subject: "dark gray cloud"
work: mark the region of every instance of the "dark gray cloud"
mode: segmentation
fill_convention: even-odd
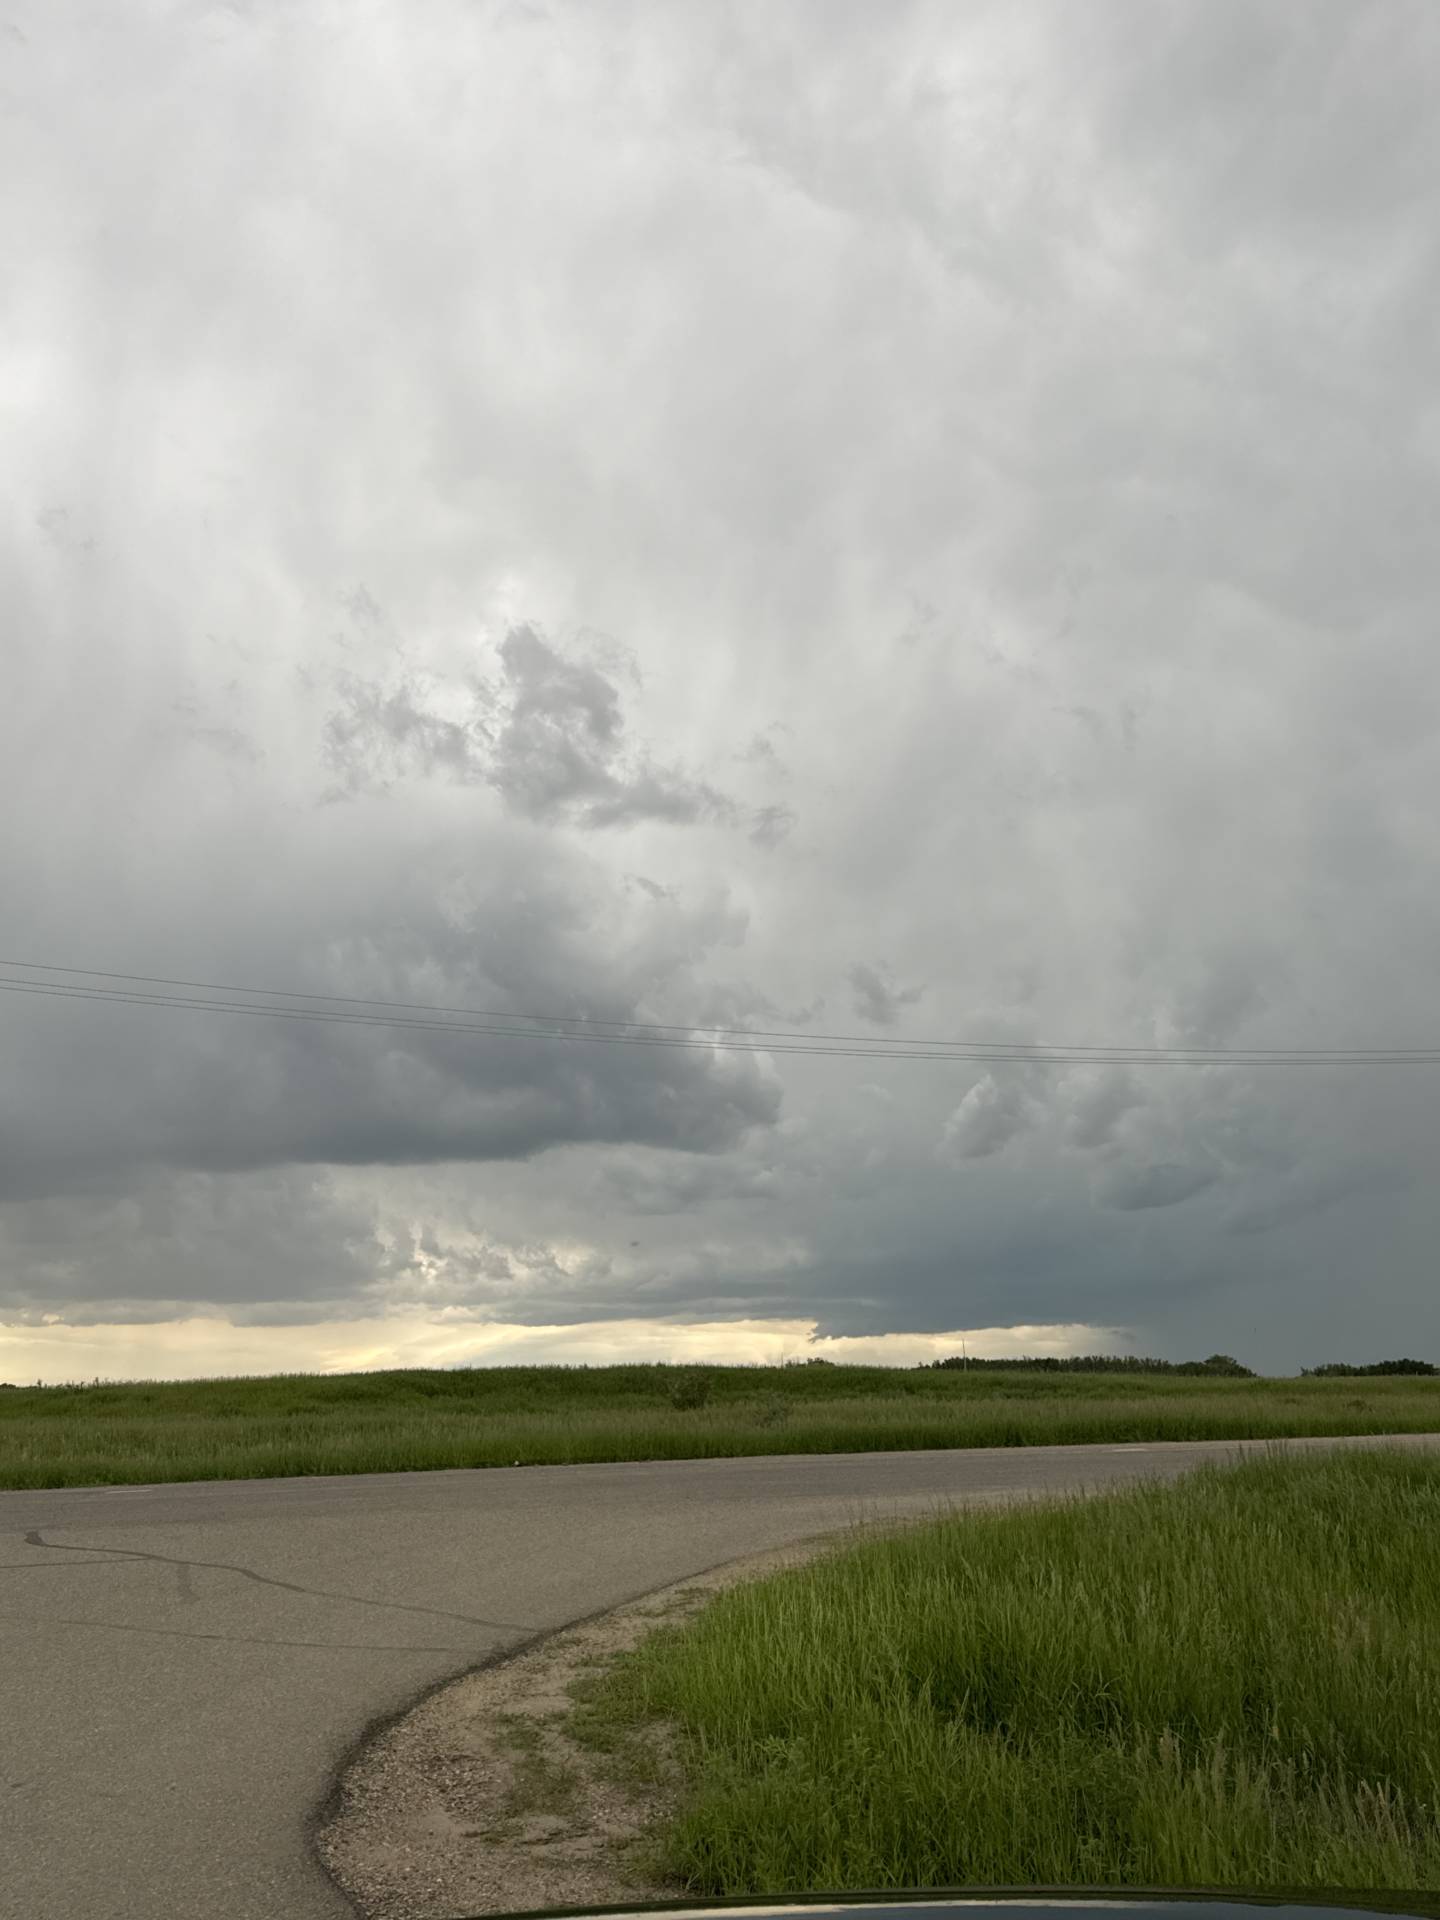
[[[1160,1162],[1142,1166],[1117,1165],[1102,1169],[1096,1183],[1096,1194],[1101,1204],[1127,1212],[1174,1206],[1192,1197],[1214,1183],[1219,1176],[1217,1169],[1209,1166],[1167,1162]]]
[[[1429,0],[1258,11],[1245,0],[995,4],[806,0],[781,10],[376,5],[339,35],[323,6],[57,11],[17,0],[4,59],[0,513],[0,885],[19,958],[310,990],[717,1028],[906,1031],[998,1040],[1212,1047],[1430,1044],[1440,935],[1437,378],[1440,25]],[[0,1315],[154,1319],[197,1311],[272,1324],[379,1313],[554,1319],[815,1314],[833,1332],[1080,1321],[1272,1363],[1440,1344],[1433,1070],[1048,1069],[472,1040],[0,996]]]
[[[1239,1191],[1227,1210],[1223,1223],[1228,1232],[1244,1235],[1262,1235],[1306,1220],[1312,1215],[1354,1201],[1405,1195],[1415,1181],[1414,1169],[1393,1161],[1357,1159],[1348,1164],[1316,1156],[1315,1163],[1291,1170],[1286,1178],[1255,1182],[1251,1192]]]
[[[1107,1147],[1114,1143],[1117,1128],[1126,1114],[1144,1103],[1143,1091],[1135,1082],[1134,1075],[1118,1068],[1101,1068],[1083,1077],[1073,1076],[1073,1089],[1062,1124],[1065,1138],[1070,1145],[1081,1150]]]
[[[794,809],[786,804],[771,802],[753,809],[751,814],[750,837],[755,844],[768,848],[780,844],[794,828],[798,817]]]
[[[0,1195],[41,1194],[147,1166],[225,1171],[307,1165],[399,1165],[448,1160],[508,1160],[574,1141],[632,1141],[702,1153],[719,1152],[779,1116],[781,1084],[764,1058],[691,1049],[529,1035],[523,1021],[500,1033],[374,1027],[15,996],[7,1002],[0,1118]],[[302,941],[307,922],[324,953],[300,962],[246,928],[246,904],[230,902],[210,922],[211,962],[203,976],[285,981],[294,989],[490,1011],[499,1016],[536,1009],[608,1023],[660,1016],[670,995],[694,1001],[693,968],[738,930],[722,899],[695,907],[641,897],[633,909],[618,908],[582,869],[492,837],[482,878],[463,903],[436,899],[432,875],[445,856],[433,839],[422,849],[363,842],[322,882],[301,853],[287,866],[277,822],[270,873],[259,875],[268,912]],[[296,893],[307,884],[324,890],[302,903]],[[246,853],[232,841],[233,872]],[[323,857],[320,836],[307,858]],[[383,898],[371,891],[383,871]]]
[[[692,1215],[697,1209],[735,1200],[764,1201],[777,1197],[782,1189],[781,1174],[774,1167],[737,1162],[736,1158],[706,1159],[657,1154],[641,1159],[616,1162],[605,1169],[603,1177],[619,1210],[638,1215]]]
[[[923,998],[924,988],[916,986],[901,988],[893,984],[881,970],[861,961],[850,966],[848,977],[852,992],[854,1009],[857,1016],[875,1025],[893,1026],[904,1009],[917,1003]]]
[[[619,687],[595,660],[568,657],[525,624],[510,629],[497,648],[500,672],[494,680],[473,676],[464,692],[466,714],[458,720],[426,709],[424,693],[405,682],[388,689],[352,673],[340,676],[340,704],[326,722],[325,745],[346,789],[389,785],[407,770],[491,786],[511,810],[542,825],[568,822],[591,828],[619,828],[650,820],[685,826],[703,820],[729,822],[736,817],[736,804],[713,787],[672,767],[658,765],[626,739]],[[755,836],[772,845],[792,815],[771,806],[757,812]]]
[[[216,1310],[239,1317],[263,1302],[267,1321],[310,1320],[353,1313],[383,1264],[385,1254],[374,1205],[341,1198],[324,1175],[293,1167],[248,1177],[156,1168],[116,1170],[84,1191],[6,1198],[0,1210],[0,1313],[37,1324],[59,1308],[70,1322],[163,1321]]]

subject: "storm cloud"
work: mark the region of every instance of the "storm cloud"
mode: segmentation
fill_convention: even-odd
[[[919,1002],[923,997],[923,987],[899,988],[893,985],[878,968],[858,961],[848,970],[855,1012],[858,1017],[877,1026],[893,1026],[906,1008]]]
[[[17,0],[1,48],[0,337],[0,878],[7,930],[0,996],[0,1376],[6,1329],[221,1320],[270,1328],[423,1315],[443,1326],[812,1321],[828,1334],[1098,1325],[1164,1352],[1232,1350],[1259,1366],[1440,1348],[1437,1067],[1086,1064],[1084,1049],[1431,1046],[1440,934],[1440,345],[1440,18],[1426,0],[1257,10],[1243,0],[953,5],[806,0],[780,9],[492,4],[48,6]],[[39,994],[91,968],[272,990],[270,1016]],[[476,1010],[430,1027],[283,1017],[285,993]],[[1068,1049],[1068,1064],[885,1056],[964,1040]]]
[[[731,820],[735,804],[707,784],[627,752],[619,688],[598,662],[565,657],[527,624],[511,628],[498,645],[499,681],[471,680],[466,717],[456,720],[426,708],[423,693],[404,684],[388,689],[352,675],[341,676],[339,705],[326,722],[326,745],[346,787],[391,786],[393,774],[411,771],[489,785],[513,811],[540,823],[620,828],[650,819],[684,825],[703,819]]]

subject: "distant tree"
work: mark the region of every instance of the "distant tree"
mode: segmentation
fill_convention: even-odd
[[[1431,1362],[1407,1358],[1402,1358],[1367,1364],[1330,1363],[1312,1368],[1301,1368],[1302,1377],[1324,1378],[1329,1377],[1426,1376],[1440,1374],[1440,1367]]]
[[[1230,1356],[1216,1354],[1203,1361],[1174,1362],[1153,1358],[1125,1355],[983,1357],[952,1355],[925,1364],[936,1370],[970,1369],[1078,1373],[1145,1373],[1255,1377],[1252,1371]]]

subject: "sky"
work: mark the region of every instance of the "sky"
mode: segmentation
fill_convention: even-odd
[[[5,1],[0,27],[0,945],[11,985],[62,967],[440,1006],[672,1025],[700,1042],[681,1048],[319,1022],[0,991],[0,1379],[64,1379],[546,1359],[927,1358],[946,1351],[1232,1353],[1261,1370],[1440,1351],[1440,1066],[1136,1066],[893,1058],[914,1040],[1209,1049],[1423,1047],[1440,1042],[1440,332],[1440,14],[1430,2],[818,0],[533,5],[489,0]],[[733,1028],[889,1043],[876,1058],[713,1046]]]

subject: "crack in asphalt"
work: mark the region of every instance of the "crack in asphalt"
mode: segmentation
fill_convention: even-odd
[[[68,1563],[56,1562],[0,1562],[0,1573],[51,1570],[68,1570],[85,1565],[105,1565],[109,1563],[98,1558],[92,1561]]]
[[[94,1545],[80,1546],[46,1540],[39,1529],[33,1529],[23,1534],[25,1544],[45,1550],[95,1555],[103,1554],[179,1568],[227,1571],[256,1583],[301,1595],[366,1607],[373,1607],[451,1620],[492,1631],[530,1633],[537,1631],[531,1624],[489,1619],[420,1604],[385,1601],[309,1587],[255,1571],[240,1564],[207,1562],[135,1549],[125,1549]],[[324,1644],[303,1642],[293,1644]]]
[[[463,1646],[290,1640],[276,1637],[214,1633],[104,1621],[83,1620],[47,1614],[40,1618],[0,1611],[0,1620],[21,1624],[60,1625],[106,1632],[119,1632],[260,1647],[397,1653],[474,1655],[475,1648]]]

